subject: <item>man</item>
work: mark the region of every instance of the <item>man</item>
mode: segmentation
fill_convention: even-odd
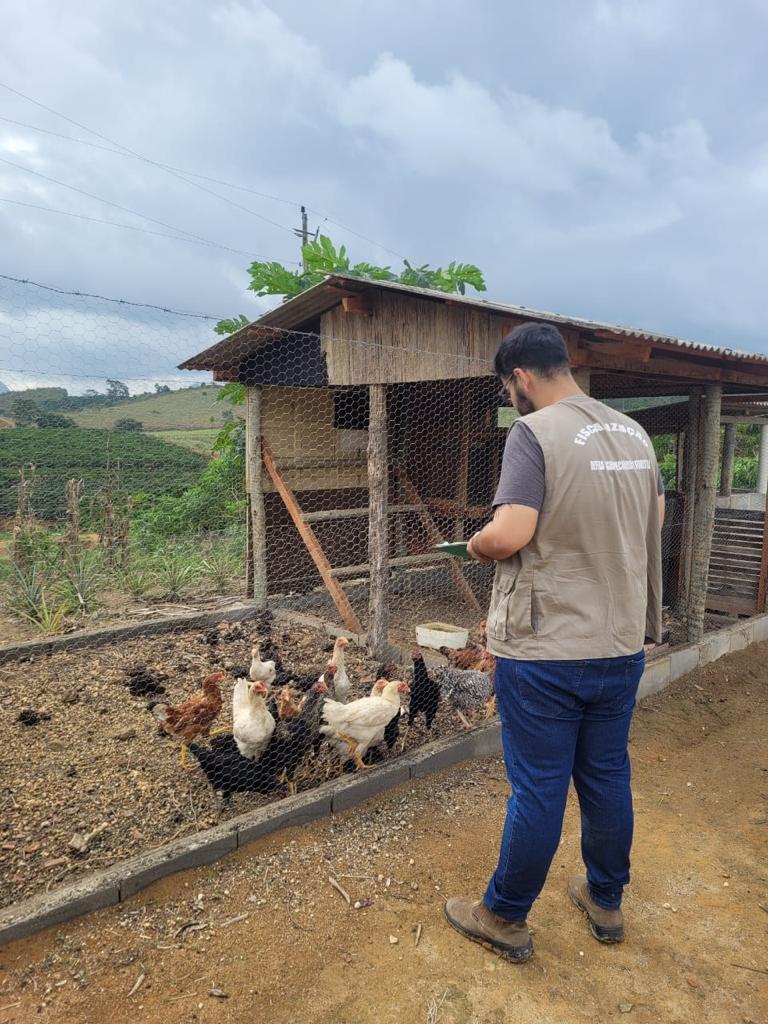
[[[567,347],[555,326],[531,322],[517,327],[501,343],[494,366],[505,392],[522,416],[509,431],[492,521],[472,537],[467,550],[476,561],[497,563],[487,629],[489,651],[496,656],[495,685],[506,767],[511,788],[498,865],[482,900],[449,898],[444,909],[449,922],[465,936],[492,948],[513,962],[527,961],[534,952],[525,918],[543,886],[560,838],[569,782],[573,778],[581,809],[582,853],[587,876],[571,879],[568,889],[572,902],[586,915],[594,937],[605,944],[623,941],[622,892],[628,882],[633,816],[627,744],[630,722],[644,665],[644,640],[661,640],[661,566],[660,535],[664,498],[653,447],[640,425],[583,393],[571,375]]]

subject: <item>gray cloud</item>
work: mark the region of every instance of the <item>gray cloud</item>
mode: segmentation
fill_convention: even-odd
[[[591,3],[489,3],[472,10],[452,0],[395,1],[373,8],[342,0],[329,10],[307,0],[265,3],[256,0],[160,6],[141,0],[124,9],[84,0],[73,10],[46,0],[16,0],[5,5],[0,79],[147,156],[308,205],[378,241],[375,246],[312,218],[360,259],[397,262],[386,247],[419,262],[475,261],[485,270],[492,298],[640,326],[710,342],[767,350],[760,297],[768,268],[768,113],[762,46],[768,19],[766,6],[746,0],[729,6],[685,0],[595,0]],[[265,304],[245,294],[247,258],[219,250],[0,203],[1,271],[57,285],[220,315],[259,312]],[[297,259],[297,208],[202,182],[275,223],[236,209],[147,164],[0,122],[0,156],[154,218],[248,253]],[[207,326],[159,317],[150,324],[106,307],[56,301],[58,322],[72,309],[65,331],[34,329],[42,296],[31,294],[21,328],[8,322],[7,293],[0,285],[0,366],[91,377],[117,365],[136,377],[178,378],[175,362],[208,343]],[[0,162],[0,197],[163,230]],[[85,139],[84,131],[0,90],[0,115]]]

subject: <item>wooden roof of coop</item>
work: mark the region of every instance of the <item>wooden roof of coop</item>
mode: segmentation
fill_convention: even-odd
[[[516,324],[534,320],[556,323],[567,341],[573,367],[590,369],[592,394],[596,397],[626,397],[681,394],[681,386],[721,382],[725,392],[768,391],[768,356],[691,342],[642,330],[386,282],[333,275],[180,365],[182,369],[213,371],[214,380],[299,387],[339,386],[448,380],[492,376],[493,357],[500,341]]]

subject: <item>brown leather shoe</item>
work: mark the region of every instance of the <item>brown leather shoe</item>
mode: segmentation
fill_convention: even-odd
[[[449,923],[464,936],[499,954],[510,962],[521,963],[529,959],[533,954],[533,947],[526,921],[508,921],[488,910],[482,902],[459,897],[452,897],[446,901],[444,908],[445,915]]]
[[[619,910],[607,910],[595,904],[590,896],[586,876],[577,876],[568,882],[568,893],[573,903],[588,919],[593,936],[599,941],[606,944],[613,944],[623,942],[624,936],[623,913]]]

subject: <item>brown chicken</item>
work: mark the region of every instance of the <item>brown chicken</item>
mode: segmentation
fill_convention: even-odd
[[[289,720],[297,718],[302,712],[306,700],[306,696],[297,701],[296,694],[288,687],[283,687],[279,694],[277,704],[278,716],[280,720]]]
[[[153,708],[153,712],[158,719],[163,730],[181,740],[180,760],[181,768],[186,766],[188,744],[200,737],[208,737],[213,723],[221,711],[222,699],[220,684],[225,678],[224,672],[215,672],[204,677],[202,689],[196,692],[181,704],[175,706],[157,705]]]
[[[444,647],[440,648],[440,653],[444,655],[450,664],[454,667],[463,670],[467,670],[474,669],[482,655],[481,651],[474,647],[469,646],[459,649],[452,649]]]

